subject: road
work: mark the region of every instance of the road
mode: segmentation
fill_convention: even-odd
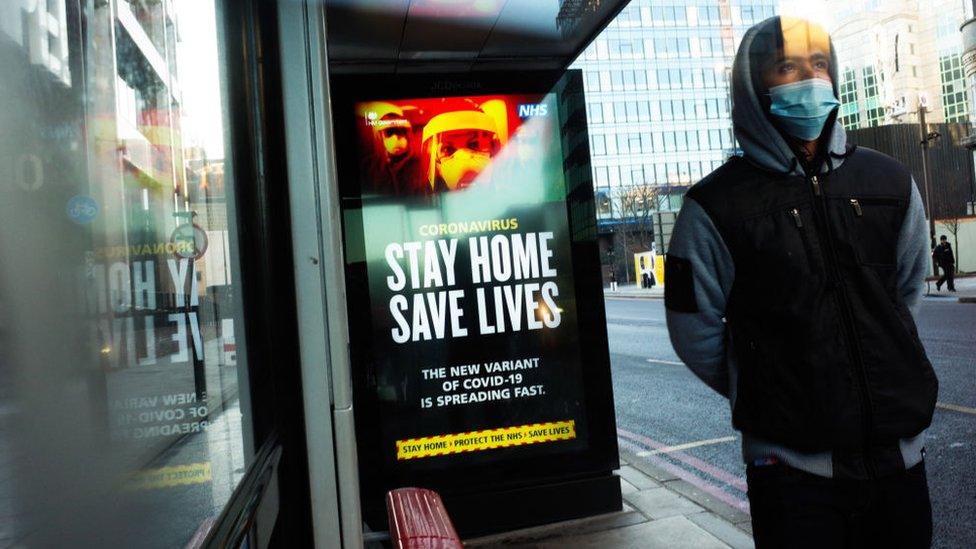
[[[748,511],[745,489],[745,468],[741,461],[740,436],[730,427],[730,412],[727,401],[702,383],[682,365],[669,343],[662,299],[607,299],[606,304],[618,432],[621,447],[695,484],[699,489],[733,506]],[[955,300],[933,297],[922,300],[918,321],[921,338],[940,380],[939,405],[926,438],[928,476],[933,505],[934,547],[976,547],[976,453],[976,304],[959,304]]]

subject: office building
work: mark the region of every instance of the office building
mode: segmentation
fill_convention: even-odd
[[[601,232],[606,236],[614,229],[618,260],[641,247],[645,251],[655,242],[659,251],[665,252],[671,225],[687,188],[723,163],[735,150],[730,114],[729,77],[735,50],[746,28],[777,13],[777,1],[718,2],[698,1],[679,3],[657,0],[637,0],[630,3],[573,64],[575,68],[583,69],[594,183]]]
[[[897,123],[918,123],[918,104],[927,105],[926,122],[967,122],[969,118],[969,102],[962,65],[962,40],[958,27],[972,15],[972,5],[967,2],[951,0],[935,0],[924,2],[913,0],[878,1],[872,0],[853,2],[828,0],[827,4],[833,20],[830,30],[839,55],[840,69],[841,119],[848,128],[861,128]]]

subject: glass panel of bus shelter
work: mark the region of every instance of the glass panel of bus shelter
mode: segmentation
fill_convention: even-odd
[[[233,202],[218,51],[219,35],[214,0],[4,0],[0,6],[0,220],[0,391],[0,545],[51,545],[124,542],[125,546],[180,546],[223,509],[253,455],[242,344]]]

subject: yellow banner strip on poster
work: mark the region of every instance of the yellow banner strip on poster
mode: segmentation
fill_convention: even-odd
[[[140,490],[205,483],[212,480],[211,462],[201,462],[182,465],[165,467],[140,471],[134,474],[129,480],[126,486],[130,489]]]
[[[398,460],[403,460],[437,456],[531,444],[576,439],[575,420],[568,420],[508,427],[461,433],[441,435],[400,440],[396,442]]]

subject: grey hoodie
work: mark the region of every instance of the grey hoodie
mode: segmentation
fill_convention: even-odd
[[[725,324],[725,308],[735,277],[735,268],[730,253],[711,219],[701,206],[690,198],[685,201],[674,227],[668,252],[691,261],[698,312],[690,313],[667,310],[667,321],[672,344],[679,357],[704,382],[735,404],[737,372],[734,355]],[[779,24],[779,17],[773,17],[752,27],[744,36],[733,66],[731,87],[733,103],[733,130],[747,160],[763,170],[803,176],[802,168],[793,151],[767,116],[758,98],[754,83],[757,79],[749,56],[755,41],[765,39]],[[914,313],[922,295],[928,258],[927,225],[918,186],[914,183],[908,211],[899,235],[897,261],[899,290],[904,301]],[[793,467],[824,477],[833,477],[832,453],[804,453],[742,433],[743,459],[748,464],[773,456]],[[843,125],[834,121],[829,133],[828,150],[832,153],[822,167],[822,171],[837,169],[843,164],[847,141]],[[913,438],[902,440],[900,446],[906,469],[921,461],[925,432]],[[830,69],[836,96],[837,90],[836,56],[832,47]]]

